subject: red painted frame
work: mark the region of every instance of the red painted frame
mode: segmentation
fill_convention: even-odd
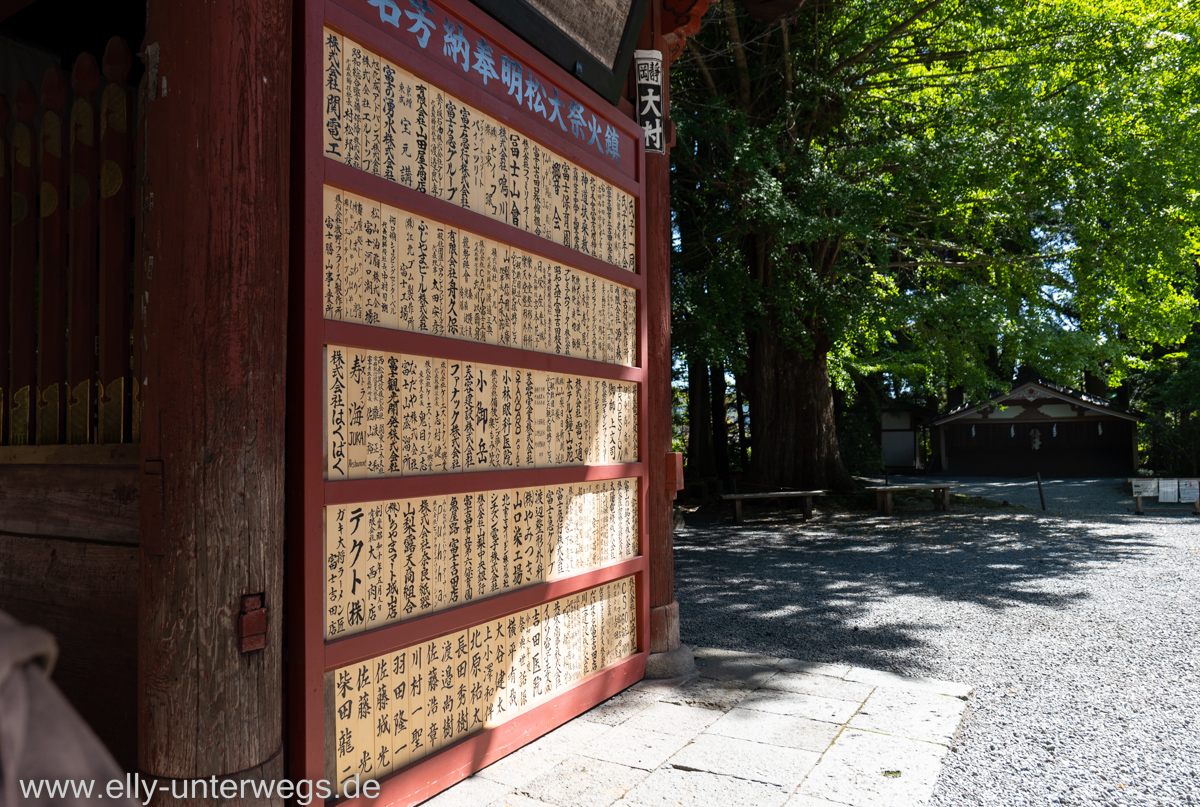
[[[635,579],[638,653],[567,687],[564,691],[495,728],[479,731],[382,779],[379,804],[410,805],[422,801],[642,679],[649,647],[649,547],[646,528],[647,470],[645,221],[644,216],[645,158],[640,127],[466,0],[437,0],[437,5],[555,82],[634,141],[637,155],[618,167],[499,97],[489,95],[437,60],[394,35],[367,0],[348,0],[358,11],[331,0],[309,0],[297,5],[294,60],[292,277],[289,299],[288,402],[289,778],[317,780],[326,776],[324,674],[336,668],[632,575]],[[324,344],[335,344],[638,382],[638,463],[328,482],[323,479]],[[323,506],[330,504],[629,477],[639,478],[639,553],[638,557],[330,642],[324,641]],[[322,319],[321,251],[322,184],[332,185],[411,210],[578,268],[637,290],[638,367],[632,367]],[[321,78],[323,25],[340,32],[536,140],[635,197],[636,272],[632,273],[481,215],[325,158],[322,154]]]

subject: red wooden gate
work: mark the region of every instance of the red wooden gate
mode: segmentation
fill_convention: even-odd
[[[298,38],[297,147],[289,358],[289,559],[291,646],[291,777],[336,781],[381,779],[383,804],[415,804],[639,680],[649,643],[645,510],[645,370],[643,148],[638,126],[465,0],[318,0],[307,4]]]

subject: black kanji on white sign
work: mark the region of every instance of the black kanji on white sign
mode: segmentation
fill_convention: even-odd
[[[636,103],[638,123],[644,128],[646,152],[665,153],[666,144],[664,131],[663,78],[662,55],[658,50],[636,50],[634,56],[637,99]]]

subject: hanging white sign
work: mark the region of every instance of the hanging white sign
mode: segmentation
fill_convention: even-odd
[[[665,153],[666,138],[664,130],[665,122],[663,92],[663,77],[662,54],[656,50],[636,50],[634,56],[637,103],[637,119],[645,133],[645,147],[647,152]]]

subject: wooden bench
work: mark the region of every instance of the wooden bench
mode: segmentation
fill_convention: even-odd
[[[933,505],[935,510],[949,510],[950,490],[959,485],[931,483],[933,484],[877,486],[869,486],[864,489],[876,492],[878,510],[880,514],[889,515],[894,512],[893,494],[898,493],[933,491]]]
[[[742,523],[742,500],[752,499],[803,498],[803,510],[805,520],[811,519],[813,514],[813,497],[827,495],[827,490],[813,490],[811,491],[773,491],[757,493],[741,493],[727,494],[720,496],[724,500],[729,500],[734,502],[735,523]]]

